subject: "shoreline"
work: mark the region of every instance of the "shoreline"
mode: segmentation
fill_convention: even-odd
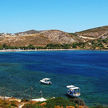
[[[19,49],[7,49],[3,50],[0,50],[0,52],[20,52],[33,51],[56,51],[69,50],[78,50],[76,49],[31,49],[27,50]]]
[[[22,99],[20,98],[11,97],[5,96],[0,96],[0,99],[5,100],[12,100],[10,101],[15,100],[17,100],[15,101],[21,102]],[[38,102],[47,101],[47,99],[43,97],[38,98],[29,99],[30,101],[34,101]]]
[[[108,51],[108,50],[103,49],[99,50],[85,49],[30,49],[26,50],[20,49],[2,49],[4,50],[0,50],[0,52],[23,52],[36,51]]]

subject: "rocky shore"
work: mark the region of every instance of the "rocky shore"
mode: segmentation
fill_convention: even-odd
[[[65,108],[64,106],[65,104],[66,108],[74,108],[78,107],[76,108],[88,108],[85,104],[81,99],[72,99],[69,101],[65,100],[67,99],[59,98],[54,98],[46,99],[42,97],[37,99],[32,99],[28,100],[24,99],[20,99],[12,97],[6,97],[0,96],[0,108],[34,108],[33,106],[39,106],[35,108],[48,108],[49,108],[48,106],[48,105],[52,104],[53,101],[54,106],[54,108],[61,108]],[[52,108],[53,108],[53,107],[50,106],[50,108]],[[63,102],[67,101],[66,102],[66,103]],[[79,102],[81,103],[78,103]]]

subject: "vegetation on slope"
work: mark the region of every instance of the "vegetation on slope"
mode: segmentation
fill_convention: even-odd
[[[79,32],[75,33],[77,34],[77,36],[81,37],[85,40],[91,40],[91,38],[94,39],[98,39],[104,37],[108,38],[108,26],[102,26],[104,27],[99,27],[91,29],[86,30]]]
[[[1,51],[3,49],[21,49],[25,50],[30,49],[86,49],[95,50],[108,49],[108,38],[104,39],[101,39],[93,40],[86,42],[75,42],[72,44],[48,44],[44,47],[38,47],[37,45],[37,47],[31,44],[30,44],[27,46],[23,46],[19,47],[15,46],[9,46],[6,44],[1,45],[0,47]]]
[[[78,98],[74,99],[73,98],[71,99],[67,99],[62,97],[58,97],[56,98],[46,100],[48,101],[42,102],[38,102],[26,100],[27,101],[22,100],[21,102],[8,100],[9,99],[5,100],[7,99],[3,100],[5,99],[0,99],[0,108],[88,108],[82,100],[80,99],[76,99]],[[89,108],[108,108],[108,106],[105,106],[100,105],[96,106],[90,106]]]
[[[18,108],[18,102],[16,101],[12,101],[4,100],[0,99],[0,108]]]

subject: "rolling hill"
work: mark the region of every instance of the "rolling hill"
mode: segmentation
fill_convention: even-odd
[[[101,44],[107,48],[108,44],[107,41],[105,41],[105,44],[103,40],[107,40],[108,36],[108,26],[102,26],[104,27],[99,27],[95,28],[82,31],[74,33],[69,33],[58,30],[45,30],[41,31],[31,30],[23,32],[21,32],[13,34],[9,34],[9,33],[7,34],[1,33],[0,38],[0,45],[6,44],[6,45],[10,46],[21,47],[30,45],[30,44],[36,47],[44,47],[49,44],[61,44],[59,45],[66,44],[71,44],[69,45],[76,43],[81,43],[81,46],[83,42],[84,45],[82,46],[86,45],[85,48],[88,47],[86,48],[91,48],[90,44],[91,45],[93,42],[97,43],[95,42],[100,42],[100,44]],[[80,44],[78,44],[78,48],[80,48]],[[97,46],[95,47],[98,47],[98,43]]]

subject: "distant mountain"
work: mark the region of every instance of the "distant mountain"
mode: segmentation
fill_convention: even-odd
[[[27,31],[16,33],[17,34],[35,34],[41,32],[39,31],[33,30],[29,30]]]

